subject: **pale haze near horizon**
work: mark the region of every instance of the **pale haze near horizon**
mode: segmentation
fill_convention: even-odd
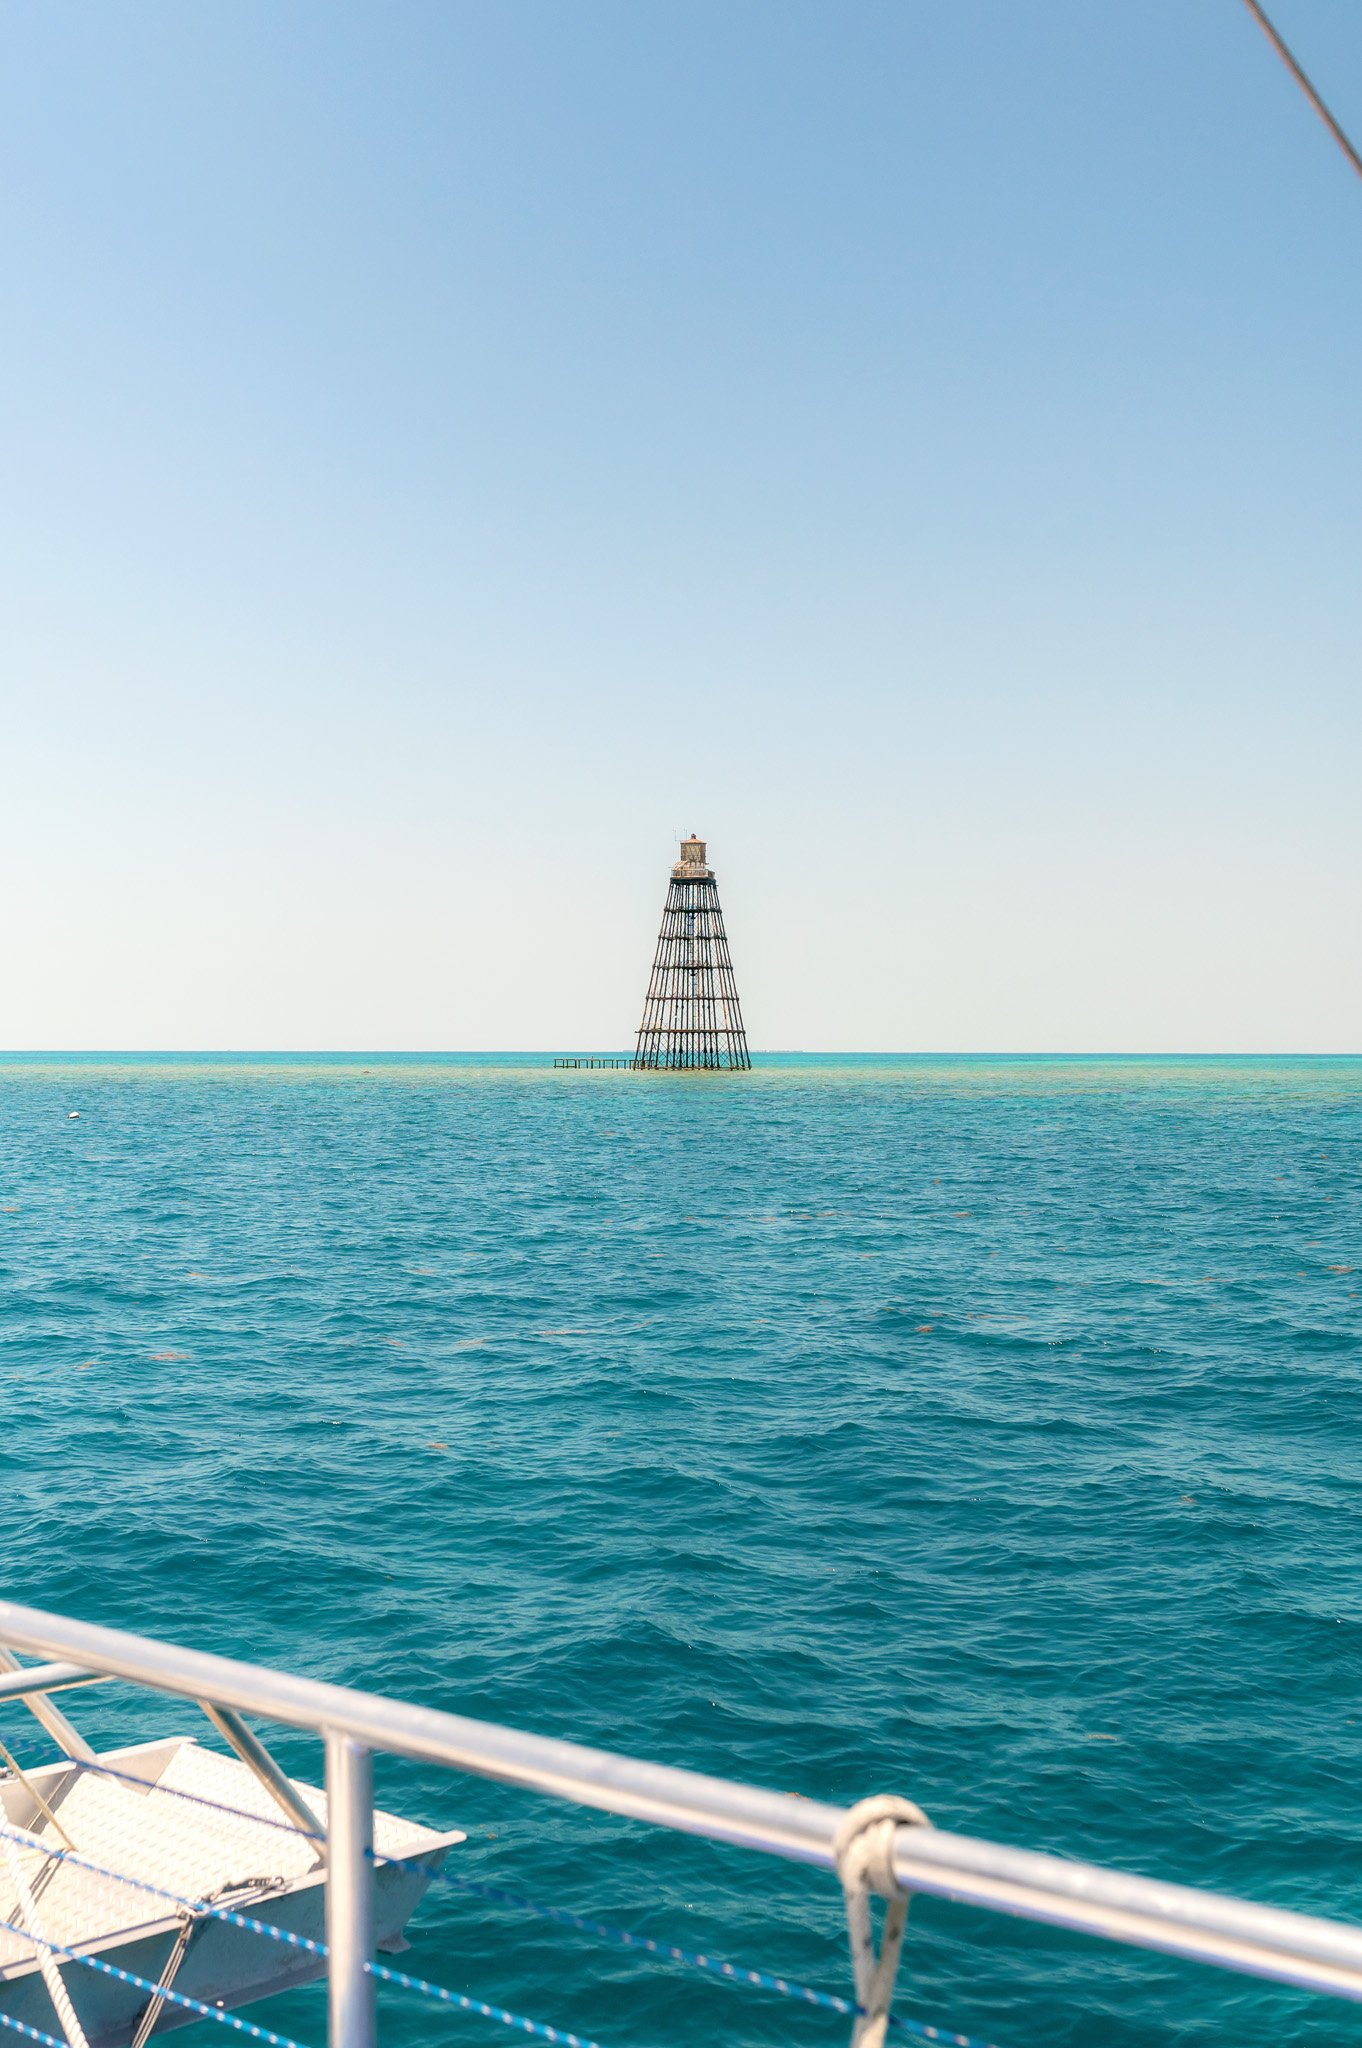
[[[245,5],[12,5],[3,24],[3,415],[2,1043],[10,1048],[621,1048],[636,1028],[676,837],[709,839],[753,1045],[810,1049],[1359,1052],[1358,804],[1362,189],[1236,0],[1213,5],[777,4]],[[1362,8],[1278,0],[1276,19],[1353,133],[1362,132]]]

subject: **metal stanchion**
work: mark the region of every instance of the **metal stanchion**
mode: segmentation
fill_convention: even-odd
[[[326,1732],[327,1847],[326,1918],[329,1965],[328,1990],[329,2048],[376,2048],[375,1980],[366,1967],[373,1957],[374,1937],[372,1842],[373,1830],[373,1762],[371,1750],[347,1735]]]

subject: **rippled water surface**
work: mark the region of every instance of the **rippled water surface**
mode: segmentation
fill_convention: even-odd
[[[0,1525],[10,1595],[95,1619],[823,1799],[900,1789],[944,1826],[1362,1919],[1362,1388],[1359,1377],[1362,1062],[768,1061],[746,1078],[573,1072],[507,1059],[13,1059],[0,1063],[0,1361],[4,1398]],[[826,1876],[392,1762],[379,1768],[384,1803],[471,1832],[453,1867],[591,1915],[846,1991],[838,1899]],[[913,1908],[899,2010],[1017,2047],[1362,2040],[1355,2009],[923,1900]],[[843,2041],[844,2021],[651,1963],[447,1889],[420,1908],[408,1968],[617,2048]],[[193,1709],[112,1694],[73,1696],[72,1715],[100,1741],[195,1727]],[[393,2044],[504,2039],[498,2027],[384,1992],[384,2038]],[[321,1993],[303,1991],[258,2012],[305,2042],[324,2037]],[[36,1761],[45,1740],[20,1707],[2,1709],[0,1736]],[[283,1733],[279,1754],[315,1781],[315,1747]]]

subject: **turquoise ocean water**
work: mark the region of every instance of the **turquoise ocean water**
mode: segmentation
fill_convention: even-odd
[[[536,1058],[10,1057],[0,1062],[0,1520],[6,1592],[29,1603],[819,1798],[902,1790],[945,1827],[1362,1919],[1362,1355],[1362,1062],[765,1059],[748,1078],[556,1072]],[[845,1992],[844,1940],[832,1882],[806,1871],[393,1762],[378,1770],[385,1804],[471,1833],[457,1868],[575,1910]],[[911,1916],[899,2009],[1019,2048],[1362,2041],[1356,2009],[923,1900]],[[843,2041],[844,2021],[653,1964],[448,1890],[432,1894],[413,1923],[412,1970],[619,2048]],[[72,1696],[71,1713],[100,1742],[197,1727],[192,1709],[110,1693]],[[384,2039],[396,2046],[505,2039],[504,2030],[384,1992]],[[258,2010],[299,2040],[323,2040],[322,1994],[308,1990]],[[12,1706],[0,1735],[37,1761],[45,1738]],[[277,1751],[299,1776],[320,1769],[310,1741],[281,1733]]]

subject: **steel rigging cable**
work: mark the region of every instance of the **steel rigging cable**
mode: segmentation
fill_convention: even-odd
[[[1331,112],[1257,0],[1245,0],[1245,4],[1303,91],[1310,103],[1358,174],[1362,177],[1362,157]]]

